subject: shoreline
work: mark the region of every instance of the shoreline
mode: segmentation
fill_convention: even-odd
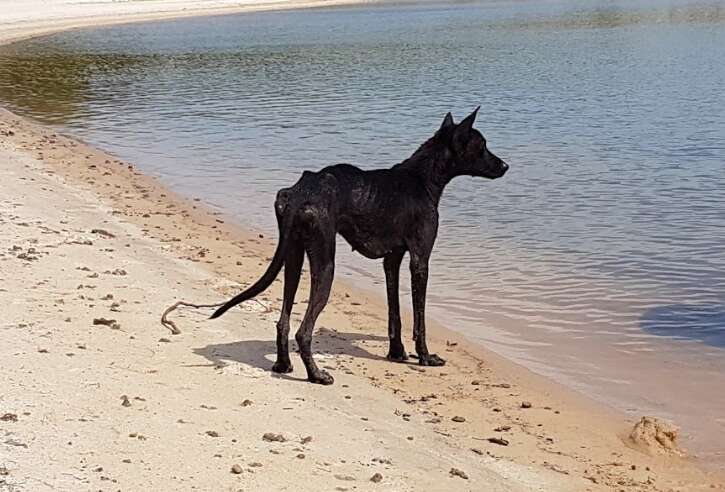
[[[271,377],[280,392],[307,393],[312,398],[331,398],[369,380],[366,397],[378,394],[416,408],[392,417],[397,422],[433,414],[432,423],[419,423],[420,428],[435,427],[424,439],[439,438],[446,442],[436,444],[455,448],[468,459],[486,457],[484,469],[500,471],[495,464],[502,461],[518,470],[523,465],[532,476],[522,478],[521,484],[538,481],[558,488],[543,490],[664,490],[662,481],[672,487],[693,485],[703,489],[725,488],[719,476],[711,475],[713,483],[702,481],[702,472],[683,459],[667,457],[648,457],[624,445],[629,426],[623,416],[470,342],[437,324],[431,327],[431,346],[449,353],[449,364],[442,371],[424,370],[414,365],[390,365],[384,359],[386,311],[379,296],[363,294],[337,280],[330,303],[318,325],[326,335],[317,335],[329,349],[331,364],[337,363],[336,378],[342,369],[354,383],[344,390],[340,378],[326,396],[316,388],[300,389],[281,378]],[[132,164],[119,161],[105,153],[3,110],[0,114],[0,130],[14,132],[3,137],[11,155],[24,156],[61,178],[65,186],[96,198],[111,217],[137,230],[130,237],[146,241],[148,249],[159,249],[179,263],[204,271],[207,296],[182,299],[193,302],[218,301],[256,278],[263,269],[274,245],[267,239],[221,219],[222,215],[164,188],[157,180],[137,172]],[[183,333],[172,345],[184,345],[184,338],[200,337],[194,331],[200,329],[212,342],[222,327],[202,323],[191,310],[173,314]],[[472,436],[494,435],[493,427],[502,428],[502,421],[516,429],[512,445],[504,447],[478,442]],[[264,317],[263,335],[270,343],[274,338],[275,312]],[[261,297],[266,304],[277,307],[280,282]],[[159,310],[148,315],[157,319],[156,324],[148,326],[151,338],[165,335],[158,321]],[[468,415],[466,426],[450,424],[451,413]],[[220,323],[230,329],[244,317],[237,314]],[[156,304],[168,305],[179,299],[172,287],[173,299],[156,299]],[[532,411],[521,410],[522,400],[535,402]],[[440,390],[442,384],[448,389],[431,400],[422,398]],[[305,277],[298,300],[298,306],[306,295]],[[348,327],[345,332],[328,328],[331,323]],[[347,348],[334,353],[337,341],[343,341]],[[296,355],[292,357],[299,377],[301,366]],[[476,445],[481,455],[459,444]],[[410,325],[406,311],[403,326]],[[0,42],[10,42],[7,37],[0,36]],[[264,373],[269,367],[256,367]],[[582,451],[581,441],[589,443]]]

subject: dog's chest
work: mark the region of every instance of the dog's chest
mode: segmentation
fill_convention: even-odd
[[[375,259],[383,257],[395,249],[399,248],[403,243],[401,237],[393,231],[384,223],[361,220],[353,220],[347,219],[340,222],[339,232],[350,245],[354,251],[357,251],[368,258]]]

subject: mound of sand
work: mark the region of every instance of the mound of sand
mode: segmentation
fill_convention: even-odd
[[[670,423],[658,420],[658,418],[643,416],[640,421],[635,424],[628,438],[634,446],[644,452],[651,455],[669,455],[684,456],[685,452],[677,446],[678,429]]]

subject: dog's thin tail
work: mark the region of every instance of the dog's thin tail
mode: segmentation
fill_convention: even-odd
[[[279,273],[283,266],[290,238],[292,225],[294,218],[293,212],[284,214],[279,228],[280,236],[277,247],[271,262],[262,277],[250,287],[241,293],[231,299],[218,309],[211,315],[210,319],[218,318],[231,308],[240,303],[250,299],[261,293],[269,287]]]

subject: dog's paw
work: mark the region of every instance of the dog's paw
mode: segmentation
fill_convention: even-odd
[[[400,350],[401,351],[390,350],[387,355],[387,359],[394,362],[404,362],[406,361],[410,358],[407,354],[404,349]]]
[[[334,383],[334,379],[327,371],[320,370],[314,375],[309,375],[309,381],[316,384],[326,385],[330,385]]]
[[[290,361],[276,361],[272,367],[272,371],[276,373],[283,374],[291,373],[294,370]]]
[[[445,360],[435,354],[427,354],[419,357],[419,364],[422,366],[444,366],[446,362]]]

